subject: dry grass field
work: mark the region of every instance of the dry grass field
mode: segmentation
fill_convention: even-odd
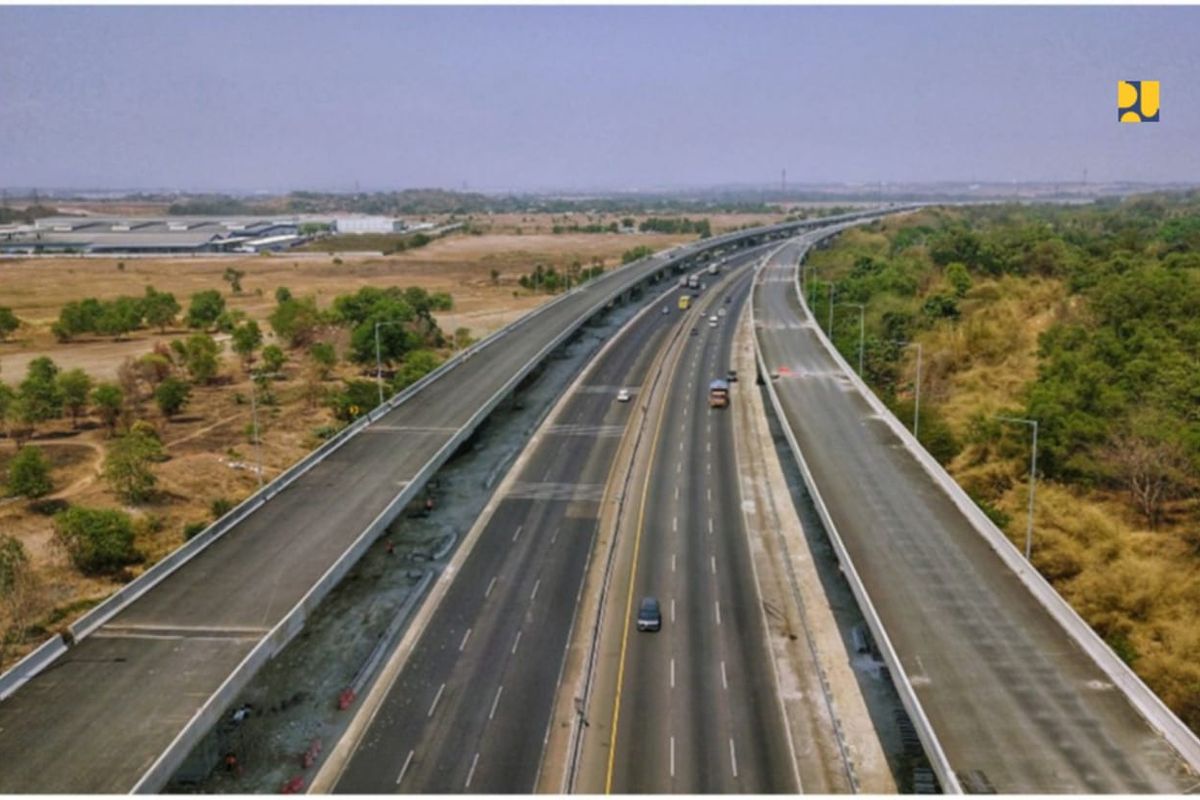
[[[694,236],[593,234],[551,234],[549,217],[539,215],[521,234],[492,231],[479,235],[454,234],[414,251],[388,256],[360,253],[188,258],[49,258],[0,259],[0,305],[11,307],[24,324],[8,341],[0,342],[0,380],[14,386],[23,379],[28,361],[46,354],[63,369],[81,367],[96,380],[112,380],[124,359],[150,353],[156,344],[190,333],[181,326],[166,332],[139,330],[123,340],[89,336],[67,343],[58,342],[49,330],[64,304],[90,296],[100,298],[142,294],[147,285],[174,293],[185,309],[192,292],[219,288],[230,306],[263,323],[268,343],[273,340],[265,320],[273,308],[275,288],[286,285],[296,296],[313,295],[324,309],[338,296],[365,286],[416,286],[452,294],[455,308],[436,317],[444,331],[467,327],[475,338],[486,335],[550,298],[521,291],[517,280],[539,263],[561,269],[577,260],[588,267],[597,260],[612,269],[624,251],[643,244],[658,250],[690,239]],[[169,458],[153,468],[159,482],[153,499],[136,507],[124,506],[100,476],[109,437],[95,419],[83,419],[76,430],[66,419],[40,424],[33,442],[53,463],[50,511],[66,502],[91,507],[124,508],[135,518],[141,562],[115,578],[81,576],[55,541],[52,517],[24,499],[0,496],[0,530],[21,539],[31,560],[35,588],[20,611],[25,634],[0,636],[0,669],[184,541],[184,526],[214,519],[214,502],[239,502],[256,488],[255,451],[248,429],[250,380],[227,351],[218,384],[194,387],[190,405],[173,420],[165,419],[149,401],[138,415],[157,429]],[[307,402],[299,355],[291,352],[283,379],[272,386],[278,403],[259,409],[265,478],[269,479],[317,445],[316,429],[334,422],[330,410]],[[221,275],[231,266],[245,272],[242,294],[233,295]],[[8,438],[0,438],[0,481],[16,450]],[[336,386],[340,378],[361,377],[356,367],[340,363],[327,385]],[[13,630],[13,608],[0,605],[0,632]],[[345,351],[344,331],[336,343]]]

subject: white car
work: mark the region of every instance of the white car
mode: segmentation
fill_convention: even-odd
[[[718,316],[714,314],[710,316],[709,320],[710,324],[715,324],[719,322]]]
[[[720,307],[717,312],[717,316],[720,317],[724,317],[726,314],[726,310],[724,307]]]
[[[631,392],[627,389],[620,389],[617,394],[616,398],[618,402],[626,402],[630,401],[631,397]]]

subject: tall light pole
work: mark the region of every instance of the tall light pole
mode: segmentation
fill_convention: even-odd
[[[261,452],[261,439],[259,433],[256,405],[257,383],[256,377],[251,375],[251,391],[252,425],[256,455],[256,469],[258,480],[258,487],[260,491],[264,484],[262,459]]]
[[[828,335],[832,343],[833,335],[834,305],[835,288],[832,281],[829,282],[829,314]]]
[[[1025,555],[1028,562],[1031,558],[1031,550],[1033,526],[1034,502],[1036,483],[1036,471],[1038,428],[1038,421],[1033,419],[998,416],[997,419],[1008,422],[1032,425],[1032,436],[1031,457],[1029,477],[1029,493]]]
[[[856,307],[860,312],[860,333],[858,353],[858,373],[861,379],[863,375],[864,345],[865,335],[865,304],[857,303],[844,302],[837,305]],[[831,318],[831,329],[832,327],[832,316]]]
[[[916,376],[914,387],[915,398],[914,403],[913,432],[913,437],[919,440],[919,412],[921,381],[922,359],[922,345],[918,342],[911,342],[904,340],[890,340],[891,342],[905,346],[914,346],[917,351]]]
[[[375,323],[374,329],[377,369],[377,385],[378,389],[379,405],[383,404],[384,400],[381,365],[381,359],[380,338],[379,333],[380,327],[395,324],[401,324],[403,320],[390,320]]]

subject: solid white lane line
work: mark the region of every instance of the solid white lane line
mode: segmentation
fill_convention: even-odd
[[[715,556],[710,556],[711,570],[712,574],[716,575],[716,567]]]
[[[675,774],[675,739],[672,735],[670,738],[670,776],[673,778]]]
[[[670,664],[670,684],[671,688],[675,688],[675,659],[671,657]]]
[[[723,688],[728,691],[728,684],[726,668],[726,663],[723,659],[721,662],[721,672]]]
[[[729,740],[732,773],[734,778],[738,777],[737,761],[734,741],[731,736]]]
[[[410,750],[404,762],[401,770],[396,780],[397,786],[401,782],[414,756],[414,751]]]
[[[523,529],[523,525],[519,525],[516,530],[513,537],[513,542],[516,542],[520,535]]]
[[[485,600],[489,596],[497,581],[498,576],[492,578],[485,592]]]
[[[502,684],[498,689],[488,717],[489,720],[493,719],[495,713],[503,690]]]
[[[468,641],[472,631],[469,627],[465,633],[461,641],[459,649],[460,652],[464,651],[466,645]]]
[[[479,757],[478,751],[474,756],[464,787],[464,789],[469,787],[471,783]]]
[[[531,601],[535,600],[538,590],[540,586],[540,578],[535,583],[531,595]]]
[[[720,609],[719,601],[714,601],[716,625],[720,626],[721,622]]]
[[[446,684],[442,683],[437,692],[427,714],[428,717],[432,717],[438,703],[444,691]]]
[[[518,631],[516,636],[514,642],[511,652],[515,654],[517,650],[521,636],[522,631]]]

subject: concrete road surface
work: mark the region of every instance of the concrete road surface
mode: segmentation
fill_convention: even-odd
[[[690,337],[675,368],[664,413],[654,433],[649,469],[644,478],[644,507],[634,535],[637,554],[630,591],[633,617],[642,597],[656,596],[662,605],[662,631],[637,633],[633,618],[626,619],[627,592],[612,592],[609,618],[628,626],[619,669],[619,710],[605,786],[580,786],[585,791],[676,793],[795,793],[798,789],[794,763],[779,701],[744,525],[734,451],[730,410],[708,408],[708,381],[727,374],[737,313],[746,296],[751,277],[748,268],[729,286],[720,290],[709,315],[727,309],[714,328],[700,318],[698,335]],[[733,404],[743,391],[753,391],[752,376],[732,386]],[[593,717],[611,715],[615,709],[598,703],[590,710]]]
[[[753,297],[767,369],[781,372],[775,386],[813,477],[953,768],[965,783],[989,784],[1002,793],[1179,793],[1197,785],[1182,761],[1033,597],[846,379],[814,335],[812,321],[797,301],[792,280],[799,246],[789,246],[765,270]]]

